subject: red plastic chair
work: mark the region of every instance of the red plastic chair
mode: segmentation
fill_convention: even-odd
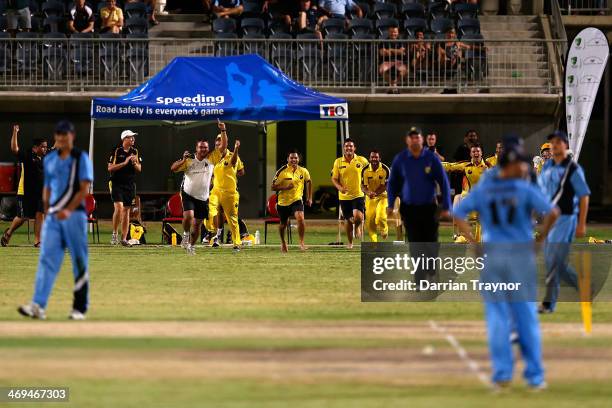
[[[273,194],[267,199],[266,212],[267,215],[264,219],[264,244],[267,243],[267,231],[268,225],[273,224],[280,224],[281,220],[276,207],[277,203],[277,194]],[[287,230],[288,238],[288,242],[291,243],[291,225],[290,221]]]
[[[92,194],[88,194],[85,198],[85,208],[87,216],[87,220],[88,224],[92,224],[93,228],[92,229],[92,238],[95,243],[97,236],[97,242],[100,243],[99,230],[99,226],[97,217],[95,213],[97,206],[95,198]]]
[[[183,217],[182,201],[180,193],[176,193],[172,196],[171,196],[166,205],[165,212],[165,216],[162,220],[162,244],[163,242],[163,234],[164,228],[166,224],[177,223],[182,223]]]

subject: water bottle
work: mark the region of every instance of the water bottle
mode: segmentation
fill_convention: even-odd
[[[255,235],[255,245],[259,245],[260,243],[260,234],[259,230],[256,230]]]

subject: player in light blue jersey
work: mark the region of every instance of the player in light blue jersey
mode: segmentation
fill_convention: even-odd
[[[545,248],[545,256],[547,271],[546,279],[547,291],[542,304],[539,309],[539,313],[552,313],[555,309],[559,293],[561,280],[578,290],[578,281],[576,272],[569,264],[569,256],[570,246],[575,236],[582,237],[586,235],[586,224],[589,202],[590,190],[586,182],[583,170],[568,154],[569,142],[566,134],[561,131],[556,131],[547,138],[550,142],[553,158],[545,163],[541,171],[538,181],[543,192],[551,201],[559,207],[561,214],[548,235]]]
[[[73,309],[69,316],[70,319],[83,320],[88,308],[88,289],[89,283],[88,264],[87,221],[84,205],[84,201],[93,180],[93,166],[86,153],[74,147],[75,131],[73,124],[67,121],[61,121],[55,126],[55,150],[47,155],[44,160],[44,178],[43,201],[47,216],[43,225],[40,256],[36,276],[33,299],[30,304],[20,306],[17,311],[24,316],[39,319],[46,319],[45,309],[52,289],[63,260],[65,249],[69,250],[72,260],[75,285],[74,290]]]
[[[514,362],[510,337],[511,329],[516,329],[525,365],[524,376],[529,387],[540,389],[546,386],[542,361],[541,339],[535,299],[536,295],[536,266],[533,239],[533,213],[545,214],[542,223],[542,236],[546,236],[559,213],[535,185],[524,179],[528,171],[528,167],[521,140],[513,137],[504,139],[504,151],[498,160],[499,170],[485,177],[455,208],[453,214],[459,228],[470,242],[476,243],[466,219],[470,212],[478,211],[482,226],[482,235],[485,252],[485,267],[480,277],[480,282],[522,283],[525,288],[515,294],[505,290],[499,293],[481,292],[484,299],[490,357],[492,361],[492,381],[496,388],[508,386],[512,378]]]

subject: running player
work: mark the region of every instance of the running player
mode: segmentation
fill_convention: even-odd
[[[389,167],[380,161],[380,153],[376,150],[370,151],[369,161],[369,165],[363,168],[361,177],[362,179],[362,188],[365,195],[365,205],[366,211],[365,216],[369,237],[372,242],[378,242],[378,237],[377,232],[380,231],[382,239],[386,239],[388,235],[387,212],[387,183],[390,172]]]
[[[540,390],[546,386],[542,361],[541,340],[535,300],[536,292],[536,266],[533,242],[533,212],[545,215],[541,225],[542,236],[546,236],[559,213],[537,187],[525,179],[528,167],[521,140],[507,137],[504,141],[504,150],[499,159],[500,170],[496,175],[487,177],[475,187],[454,209],[454,218],[459,228],[470,242],[476,242],[466,218],[471,212],[476,211],[480,214],[483,232],[485,266],[480,277],[480,282],[519,282],[524,285],[518,293],[503,291],[496,293],[482,291],[488,334],[489,352],[492,363],[492,380],[496,389],[509,386],[513,373],[513,352],[510,338],[511,330],[515,327],[518,333],[518,339],[525,364],[524,376],[529,387]]]
[[[218,247],[220,236],[222,230],[221,217],[216,217],[222,215],[221,208],[227,219],[232,237],[233,246],[234,250],[239,251],[242,243],[240,235],[238,218],[239,196],[237,185],[237,175],[240,162],[239,155],[240,141],[236,139],[233,153],[227,147],[227,134],[225,124],[219,121],[220,138],[221,140],[219,149],[215,149],[208,157],[209,161],[214,164],[213,177],[213,186],[209,200],[209,216],[214,224],[217,234],[212,238],[212,247]]]
[[[312,185],[309,172],[306,168],[299,166],[300,157],[297,150],[291,150],[288,155],[288,164],[283,166],[277,171],[272,183],[272,190],[277,192],[277,209],[280,219],[279,230],[281,241],[281,252],[287,252],[288,250],[285,238],[285,231],[288,226],[289,217],[294,216],[297,223],[301,250],[307,250],[304,241],[305,228],[304,213],[304,204],[302,200],[305,186],[307,194],[306,205],[310,207],[312,204]]]
[[[573,160],[568,151],[569,143],[567,135],[562,131],[556,131],[548,137],[551,145],[552,159],[545,163],[538,179],[538,183],[548,198],[560,208],[561,215],[549,233],[546,242],[545,251],[547,292],[543,302],[539,309],[540,313],[552,313],[555,309],[560,287],[560,279],[578,290],[577,274],[569,264],[569,253],[574,237],[584,237],[586,233],[586,224],[589,202],[590,190],[586,182],[583,170],[580,165]]]
[[[498,161],[498,158],[501,154],[503,150],[503,142],[498,140],[496,143],[495,155],[485,159],[485,163],[491,168],[496,166]]]
[[[364,218],[365,206],[364,192],[361,187],[362,182],[361,177],[363,168],[368,165],[368,160],[364,157],[355,154],[356,147],[355,142],[348,137],[343,144],[344,155],[336,159],[333,165],[331,181],[339,192],[339,196],[340,208],[342,215],[346,221],[346,231],[349,249],[353,247],[353,237],[361,238],[362,232],[362,223]]]
[[[67,121],[61,121],[55,126],[55,150],[44,159],[44,177],[43,202],[47,216],[43,226],[41,248],[32,303],[18,307],[18,312],[24,316],[42,320],[46,318],[45,309],[52,289],[63,260],[65,250],[68,249],[71,255],[74,275],[73,309],[69,316],[70,319],[83,320],[88,309],[88,291],[89,287],[87,221],[84,201],[93,180],[93,166],[86,153],[74,147],[75,132],[73,124]]]
[[[5,230],[0,240],[1,246],[7,246],[13,233],[25,222],[30,219],[34,219],[34,225],[35,247],[40,247],[40,233],[44,217],[44,212],[42,200],[43,180],[43,159],[47,151],[48,146],[47,141],[41,138],[34,139],[31,149],[27,150],[20,148],[18,141],[19,126],[17,123],[13,128],[11,140],[11,150],[17,157],[21,165],[21,171],[17,195],[19,206],[19,213],[13,220],[9,228]]]
[[[213,172],[213,165],[207,158],[209,151],[209,146],[207,141],[203,140],[197,140],[195,156],[192,160],[189,150],[183,153],[183,158],[173,163],[171,167],[171,171],[176,172],[185,172],[181,186],[181,195],[183,211],[183,234],[182,245],[190,255],[195,255],[195,244],[200,235],[200,231],[203,220],[208,219],[208,204],[211,180]]]

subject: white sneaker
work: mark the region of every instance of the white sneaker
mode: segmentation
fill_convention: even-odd
[[[113,233],[111,237],[110,245],[117,245],[119,244],[119,240],[117,234],[115,233]]]
[[[190,244],[190,238],[188,233],[184,232],[182,238],[181,244],[182,248],[186,249],[187,250],[189,248]]]
[[[45,320],[46,318],[45,310],[35,303],[28,304],[19,306],[17,310],[21,315],[26,317],[30,317],[34,319]]]
[[[189,245],[186,249],[187,254],[192,256],[196,255],[195,246],[193,245]]]
[[[71,320],[85,320],[86,318],[85,314],[81,312],[76,310],[72,310],[68,317]]]

